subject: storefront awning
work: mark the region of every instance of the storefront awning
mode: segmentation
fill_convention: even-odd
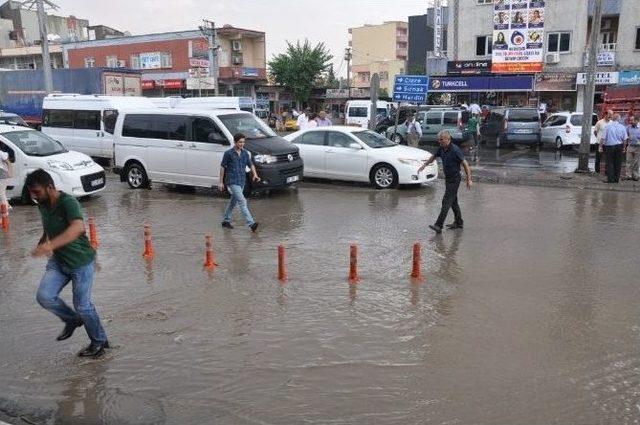
[[[498,92],[510,92],[533,91],[533,76],[528,75],[526,76],[480,76],[458,77],[433,77],[430,79],[429,92],[485,92],[489,91]]]

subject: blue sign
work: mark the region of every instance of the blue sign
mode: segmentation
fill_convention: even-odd
[[[429,90],[439,92],[474,92],[497,91],[507,92],[508,91],[533,91],[533,77],[529,76],[475,76],[473,77],[435,77],[431,79]]]
[[[619,74],[619,78],[618,85],[640,85],[640,71],[621,71]]]
[[[260,74],[258,68],[242,68],[242,76],[247,77],[259,77]]]
[[[424,102],[429,88],[429,76],[411,75],[396,75],[394,82],[393,101],[418,102]]]

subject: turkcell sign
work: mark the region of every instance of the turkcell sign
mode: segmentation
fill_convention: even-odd
[[[474,92],[497,91],[505,92],[512,91],[529,91],[533,90],[533,78],[530,76],[494,76],[490,77],[474,76],[472,77],[433,77],[430,82],[430,90],[438,92]]]
[[[394,82],[393,101],[417,102],[424,102],[428,92],[429,80],[428,76],[397,75]]]

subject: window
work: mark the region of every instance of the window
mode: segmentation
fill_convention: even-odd
[[[131,61],[131,68],[135,69],[139,69],[141,68],[140,59],[139,55],[131,55],[130,59]]]
[[[3,136],[10,140],[12,142],[24,153],[29,156],[44,157],[67,152],[62,144],[41,132],[32,130],[21,131],[4,133]]]
[[[575,126],[580,127],[582,126],[582,119],[583,115],[581,114],[572,114],[570,118],[570,123]],[[598,120],[596,115],[592,115],[592,126],[596,124]]]
[[[545,127],[549,127],[562,126],[566,124],[566,117],[561,115],[556,115],[548,118],[545,122],[543,126]],[[581,115],[580,117],[580,122],[581,120]],[[573,118],[572,116],[572,120],[573,122]]]
[[[328,142],[328,146],[334,147],[349,148],[350,144],[357,143],[347,135],[342,133],[333,131],[327,133]]]
[[[381,81],[386,81],[390,78],[389,77],[388,71],[383,71],[379,73],[379,77]]]
[[[85,67],[86,68],[92,68],[96,66],[95,58],[93,57],[87,57],[84,59]]]
[[[443,125],[452,125],[457,126],[458,124],[458,112],[445,112],[444,114],[443,121]]]
[[[635,45],[635,50],[640,50],[640,27],[638,27],[636,28]]]
[[[100,118],[101,114],[100,111],[75,111],[74,128],[77,129],[100,130]]]
[[[430,125],[437,125],[441,124],[442,116],[443,115],[439,112],[431,112],[426,114],[425,124]]]
[[[368,108],[364,107],[350,107],[348,110],[348,116],[351,117],[367,117],[368,115]]]
[[[234,134],[241,133],[245,134],[248,140],[264,139],[265,138],[276,137],[275,132],[268,127],[263,121],[258,119],[253,114],[241,113],[236,114],[224,114],[218,115],[218,118],[229,133]]]
[[[493,0],[476,0],[477,5],[482,5],[493,4]]]
[[[492,36],[477,36],[476,39],[476,56],[486,56],[492,54]]]
[[[187,129],[190,121],[190,117],[186,116],[172,116],[167,119],[166,123],[168,138],[171,140],[181,140],[183,141],[187,139]]]
[[[239,52],[234,52],[232,55],[232,61],[233,65],[242,65],[243,63],[243,54]]]
[[[537,109],[510,109],[508,113],[508,120],[511,122],[538,122],[540,119],[539,113]]]
[[[179,116],[144,114],[130,114],[125,117],[122,133],[123,137],[132,137],[153,139],[174,140],[186,140],[187,125],[190,119],[188,116]]]
[[[74,128],[74,110],[44,110],[43,115],[43,126],[47,127],[66,128]]]
[[[550,33],[547,35],[548,39],[547,52],[556,52],[561,53],[570,51],[570,32],[559,32],[557,33]]]
[[[161,54],[161,68],[172,68],[172,58],[171,53],[166,53],[166,52]]]
[[[310,145],[320,146],[324,146],[324,132],[318,131],[312,131],[302,135],[302,136],[296,139],[295,143]]]
[[[105,110],[103,113],[103,117],[104,127],[105,131],[113,135],[115,127],[118,115],[118,111],[116,110]]]
[[[107,67],[113,68],[117,68],[119,65],[117,56],[108,56],[107,55],[106,60]]]
[[[209,138],[209,134],[213,133],[215,138],[223,139],[224,137],[220,131],[217,127],[214,122],[207,118],[194,118],[192,127],[193,131],[193,140],[197,142],[206,143],[213,143]]]

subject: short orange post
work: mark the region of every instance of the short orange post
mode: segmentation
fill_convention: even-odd
[[[88,221],[89,225],[89,235],[90,243],[93,249],[97,250],[99,246],[99,241],[96,228],[95,221],[93,217],[89,217]]]
[[[208,270],[214,270],[217,265],[215,261],[213,249],[212,235],[205,235],[205,248],[206,246],[205,255],[205,259],[204,268]]]
[[[287,274],[285,259],[285,248],[283,245],[279,245],[278,248],[278,279],[281,281],[286,281],[288,277]]]
[[[350,260],[349,281],[352,283],[356,283],[360,280],[358,274],[358,259],[357,261],[358,253],[358,248],[356,244],[352,244],[350,247]]]
[[[154,250],[152,241],[151,228],[150,224],[144,224],[144,247],[145,245],[143,256],[145,259],[149,260],[153,259],[154,255]]]
[[[3,231],[8,231],[9,229],[9,221],[8,210],[7,205],[3,203],[0,206],[1,222],[1,226]]]
[[[416,242],[413,246],[413,262],[412,267],[411,278],[418,280],[422,280],[421,265],[421,244]]]

